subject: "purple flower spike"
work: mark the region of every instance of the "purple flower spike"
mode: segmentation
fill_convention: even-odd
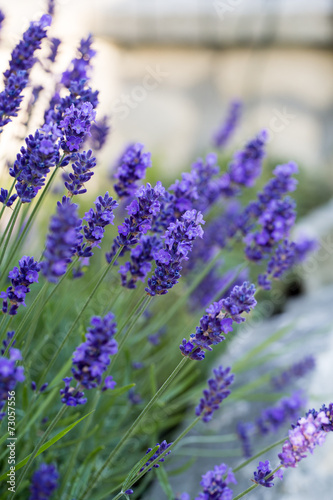
[[[102,149],[109,135],[111,128],[108,124],[108,117],[104,116],[101,120],[96,120],[92,125],[90,131],[91,135],[89,139],[89,143],[94,151],[98,151]]]
[[[164,235],[164,247],[159,250],[155,253],[155,261],[157,266],[154,275],[148,279],[148,287],[145,289],[149,295],[153,296],[166,294],[178,281],[181,276],[180,274],[181,268],[180,263],[184,260],[188,260],[188,254],[192,249],[194,241],[197,237],[202,238],[203,232],[201,225],[205,223],[200,212],[194,210],[185,212],[181,219],[171,223]]]
[[[80,45],[78,49],[79,57],[72,60],[70,69],[63,73],[61,82],[65,87],[70,88],[72,82],[76,82],[85,81],[89,79],[89,74],[91,67],[91,59],[95,56],[96,52],[91,48],[93,42],[93,38],[91,34],[87,38],[81,40]]]
[[[30,292],[30,288],[31,283],[38,282],[38,274],[42,266],[31,257],[25,256],[19,260],[19,268],[15,267],[9,272],[8,276],[11,281],[11,286],[4,292],[0,292],[0,296],[3,300],[2,312],[11,315],[16,315],[19,306],[21,305],[26,306],[25,299],[26,294]]]
[[[140,143],[135,143],[129,145],[115,166],[115,171],[114,178],[118,179],[118,183],[114,184],[114,188],[119,197],[122,198],[133,196],[138,188],[137,182],[145,177],[146,173],[146,169],[152,167],[151,159],[151,155],[149,152],[145,153],[143,151],[144,145]]]
[[[202,416],[202,420],[205,422],[209,422],[212,418],[214,412],[219,408],[222,401],[230,395],[230,390],[227,388],[233,383],[234,375],[230,373],[231,368],[227,367],[225,370],[222,365],[218,369],[213,369],[214,378],[208,380],[208,384],[209,388],[204,390],[203,393],[204,397],[200,399],[200,403],[196,408],[195,412],[197,416]]]
[[[49,500],[54,492],[58,487],[58,483],[59,475],[56,468],[55,464],[50,464],[42,463],[39,468],[39,469],[35,471],[32,477],[31,482],[30,488],[31,494],[28,500]]]
[[[12,196],[8,197],[8,190],[1,188],[0,195],[0,202],[4,204],[8,207],[9,207],[13,204],[17,197],[17,194],[11,195]]]
[[[87,136],[90,136],[90,130],[92,122],[95,120],[96,113],[93,108],[93,105],[89,102],[83,102],[80,106],[76,106],[73,104],[65,110],[63,119],[59,125],[63,130],[64,138],[61,143],[61,146],[64,152],[69,153],[73,153],[78,152],[82,144]]]
[[[57,282],[60,276],[66,273],[67,267],[76,252],[78,247],[82,241],[82,236],[80,232],[81,228],[81,221],[77,215],[77,205],[72,203],[69,198],[63,197],[61,202],[57,202],[57,214],[52,217],[46,242],[46,249],[44,255],[44,261],[41,263],[44,276],[51,282]]]
[[[272,473],[273,470],[271,468],[270,463],[268,460],[264,462],[259,462],[259,466],[257,467],[257,471],[254,472],[254,482],[268,488],[273,487],[274,485],[273,481],[275,477],[277,477],[282,480],[283,478],[283,474],[282,470],[279,469],[276,473],[272,475],[268,478],[265,477]]]
[[[295,391],[291,397],[282,398],[276,406],[267,408],[262,411],[261,416],[257,419],[256,424],[259,431],[263,434],[270,432],[276,432],[280,427],[286,423],[290,423],[296,419],[299,414],[301,409],[305,406],[306,399],[301,391]]]
[[[226,486],[230,483],[237,484],[237,482],[231,469],[225,464],[223,463],[219,466],[215,466],[213,471],[209,471],[204,475],[202,476],[202,480],[199,484],[203,487],[203,491],[194,500],[232,500],[233,493],[231,489]]]
[[[82,194],[84,194],[87,190],[84,185],[95,173],[91,171],[96,165],[96,158],[92,156],[92,152],[90,149],[88,152],[78,153],[74,156],[74,160],[75,160],[72,164],[73,173],[64,174],[66,179],[65,186],[69,192],[68,196],[72,196]]]
[[[275,390],[279,390],[283,389],[287,385],[295,379],[302,377],[315,368],[315,361],[314,357],[310,355],[305,358],[297,363],[293,364],[291,367],[271,379],[271,383]]]
[[[140,470],[139,472],[141,472],[148,468],[148,469],[148,472],[152,470],[152,468],[159,468],[159,464],[157,463],[152,466],[154,467],[149,468],[150,464],[164,452],[170,447],[172,443],[168,443],[164,440],[161,444],[157,443],[157,446],[159,446],[158,450],[156,452],[147,462]],[[160,462],[164,462],[166,456],[170,454],[172,452],[170,451],[163,456],[159,461]],[[150,453],[152,450],[152,448],[148,448],[146,454]]]
[[[212,304],[206,309],[206,314],[200,320],[200,325],[196,329],[196,333],[190,335],[190,342],[186,344],[186,339],[184,339],[180,349],[184,356],[188,356],[193,360],[203,359],[205,356],[203,349],[211,351],[213,346],[226,339],[224,335],[232,331],[232,323],[235,322],[239,323],[246,320],[240,315],[245,312],[249,313],[252,308],[254,308],[257,302],[254,298],[255,290],[254,285],[248,282],[244,282],[241,286],[235,286],[228,297]],[[192,353],[190,350],[191,345],[196,348]]]
[[[34,54],[36,50],[40,49],[41,45],[41,40],[46,37],[46,29],[51,23],[51,17],[48,15],[43,15],[39,21],[32,22],[29,27],[23,35],[23,38],[14,49],[12,53],[9,65],[9,69],[4,72],[5,82],[5,88],[0,94],[0,132],[2,132],[4,126],[11,121],[11,117],[16,117],[23,97],[22,92],[27,85],[29,77],[29,73],[36,61]]]
[[[73,387],[70,385],[73,378],[71,377],[67,377],[62,380],[65,382],[65,388],[60,390],[60,393],[62,397],[61,402],[67,405],[68,406],[75,406],[85,404],[87,401],[87,397],[86,399],[84,393],[79,390],[78,387]]]
[[[321,446],[325,441],[327,433],[322,430],[323,426],[329,424],[329,420],[323,410],[315,416],[310,413],[306,418],[302,418],[298,420],[297,424],[293,429],[289,431],[289,439],[283,444],[282,452],[278,455],[281,461],[281,463],[285,468],[297,466],[299,461],[306,457],[309,452],[312,453],[317,445]]]
[[[242,102],[237,100],[231,102],[229,108],[227,117],[225,121],[220,128],[215,134],[213,138],[213,143],[215,147],[223,148],[227,144],[235,130],[240,120],[242,112]]]
[[[8,393],[15,390],[16,384],[25,380],[24,372],[24,368],[21,366],[16,366],[16,361],[23,359],[19,350],[12,347],[9,351],[9,359],[5,357],[0,357],[0,421],[4,418],[5,414],[2,410],[4,407],[9,395]]]

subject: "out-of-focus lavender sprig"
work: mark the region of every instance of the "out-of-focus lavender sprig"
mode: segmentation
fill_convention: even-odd
[[[156,446],[160,446],[156,452],[139,471],[140,473],[147,469],[148,469],[148,472],[152,470],[152,468],[159,468],[159,464],[158,463],[154,464],[151,468],[149,468],[150,464],[169,448],[172,444],[173,443],[167,443],[164,439],[161,444],[157,443]],[[169,451],[158,461],[161,462],[161,463],[165,461],[165,457],[171,453],[171,451]],[[152,450],[152,448],[148,448],[146,454],[149,454]]]
[[[0,292],[0,297],[3,299],[2,312],[11,315],[16,315],[19,306],[21,305],[26,306],[25,301],[26,294],[30,292],[29,286],[33,283],[38,283],[38,274],[42,266],[31,257],[25,256],[19,260],[19,268],[15,266],[10,272],[8,276],[11,281],[11,286],[4,292]]]
[[[268,137],[268,133],[264,130],[257,135],[254,139],[247,143],[243,150],[239,151],[234,155],[233,159],[229,165],[226,173],[221,176],[220,183],[221,195],[228,197],[233,196],[239,193],[242,186],[249,187],[253,186],[256,180],[261,173],[263,159],[265,156],[265,152],[264,148]]]
[[[48,57],[46,58],[52,63],[54,63],[56,59],[58,52],[59,47],[61,43],[61,40],[57,38],[53,37],[51,38],[50,39],[50,52]]]
[[[246,320],[240,315],[245,312],[249,313],[252,308],[254,308],[257,302],[254,298],[255,290],[254,285],[248,282],[244,282],[241,286],[235,286],[228,297],[212,304],[206,310],[206,314],[200,320],[200,326],[196,327],[196,333],[190,335],[190,340],[183,339],[180,349],[183,355],[188,357],[193,360],[202,360],[205,356],[204,349],[211,351],[212,345],[216,345],[225,339],[225,335],[232,331],[232,322],[240,323]]]
[[[0,357],[0,422],[6,414],[2,411],[10,395],[9,393],[15,389],[17,382],[23,382],[25,379],[23,366],[17,366],[15,362],[22,360],[21,352],[18,349],[12,348],[9,351],[9,359],[6,357]]]
[[[273,474],[269,477],[267,478],[273,471],[273,469],[271,469],[270,463],[267,459],[267,461],[263,462],[260,461],[256,471],[254,473],[254,477],[253,481],[258,484],[265,487],[269,488],[274,486],[273,480],[277,477],[282,480],[283,478],[283,473],[281,469],[280,469]]]
[[[229,468],[226,464],[222,463],[221,465],[215,466],[213,471],[209,471],[203,475],[200,484],[203,488],[203,490],[194,500],[215,500],[219,499],[228,500],[232,500],[233,492],[227,485],[231,483],[237,484],[237,482],[231,468]]]
[[[152,167],[151,158],[151,153],[143,151],[144,145],[140,143],[134,143],[127,146],[127,147],[122,155],[117,162],[113,170],[114,170],[113,178],[117,179],[117,181],[114,185],[114,189],[120,198],[127,198],[134,195],[138,188],[137,180],[138,181],[145,178],[146,173],[146,169]]]
[[[59,475],[55,464],[50,464],[42,463],[39,467],[34,473],[31,480],[30,489],[31,494],[28,500],[49,500],[58,486]]]
[[[271,378],[271,383],[275,390],[281,390],[287,385],[295,379],[302,377],[315,368],[315,358],[311,355],[306,357],[302,360],[294,364],[287,369],[282,372],[278,375]]]
[[[43,275],[51,282],[57,282],[60,276],[66,273],[68,264],[72,262],[72,259],[82,241],[83,237],[81,233],[82,223],[77,214],[77,205],[72,203],[70,199],[64,196],[61,202],[57,202],[57,213],[52,217],[50,222],[49,231],[46,242],[46,248],[44,254],[44,259],[41,263]]]
[[[91,69],[91,59],[96,55],[96,51],[92,49],[93,38],[91,33],[87,38],[81,40],[78,50],[79,54],[79,57],[72,60],[70,69],[69,69],[63,73],[61,82],[65,87],[69,88],[72,81],[89,80],[89,72]]]
[[[258,283],[264,290],[271,290],[272,279],[278,279],[295,266],[306,259],[309,254],[317,248],[318,244],[316,240],[307,238],[303,238],[298,242],[291,242],[288,240],[284,240],[283,243],[279,244],[268,262],[266,273],[258,275]]]
[[[119,247],[122,246],[127,250],[138,242],[141,235],[146,233],[152,228],[152,218],[160,211],[160,199],[164,194],[165,190],[161,182],[158,181],[155,187],[152,187],[148,182],[146,186],[141,186],[137,192],[136,197],[126,208],[130,217],[125,218],[124,222],[118,227],[118,235],[115,239],[110,252],[106,254],[106,259],[109,264],[115,255]]]
[[[78,346],[73,355],[73,363],[72,372],[75,379],[78,383],[76,388],[70,387],[71,377],[64,379],[65,383],[65,388],[60,391],[63,403],[69,406],[74,406],[86,403],[86,399],[80,389],[82,387],[89,390],[101,385],[102,381],[102,376],[110,363],[110,357],[118,352],[118,346],[116,340],[113,338],[116,332],[116,323],[114,320],[114,316],[111,312],[102,318],[97,316],[92,317],[91,321],[91,325],[86,336],[86,341]],[[106,382],[106,388],[111,381],[109,378]],[[114,387],[115,383],[110,385]]]
[[[243,456],[246,458],[250,458],[252,455],[252,448],[251,444],[250,435],[254,429],[254,425],[252,423],[248,422],[238,422],[236,428],[236,432],[239,439],[241,443],[243,452]]]
[[[290,423],[295,420],[306,403],[306,399],[302,391],[295,391],[290,398],[282,398],[276,406],[267,408],[263,410],[260,417],[256,421],[257,430],[263,434],[270,432],[276,432],[280,427],[286,423]]]
[[[5,15],[3,11],[1,9],[0,12],[0,32],[3,26],[3,22],[5,19]]]
[[[154,257],[156,264],[156,268],[152,277],[148,279],[148,285],[145,289],[149,295],[153,296],[166,294],[178,281],[181,276],[181,262],[188,259],[188,255],[192,248],[194,240],[203,236],[203,230],[201,225],[205,223],[201,213],[194,210],[185,212],[181,219],[171,223],[164,235],[164,246],[156,252]]]
[[[213,143],[215,147],[222,148],[226,145],[232,136],[235,130],[239,123],[241,117],[243,105],[241,101],[235,100],[230,103],[226,119],[222,124],[213,137]]]
[[[75,160],[71,166],[73,171],[68,174],[64,174],[66,179],[64,183],[69,192],[68,196],[72,197],[73,196],[86,193],[87,189],[85,188],[84,184],[89,181],[94,174],[91,170],[96,166],[96,158],[92,154],[92,150],[87,151],[89,152],[84,151],[81,153],[76,153],[73,159]]]
[[[22,147],[12,168],[8,171],[12,177],[16,178],[17,182],[15,186],[17,193],[22,203],[30,203],[32,199],[36,196],[39,190],[44,186],[46,177],[52,167],[53,168],[60,162],[60,154],[59,152],[61,132],[52,122],[48,124],[44,124],[42,128],[36,131],[34,135],[30,135],[25,139],[26,147]]]
[[[205,422],[209,422],[212,418],[214,412],[218,410],[222,401],[230,395],[230,390],[227,388],[234,382],[234,375],[230,373],[231,368],[227,367],[225,370],[222,365],[217,368],[219,369],[213,369],[214,378],[208,379],[208,389],[203,390],[203,398],[201,398],[198,406],[196,407],[195,412],[197,416],[202,416],[202,420]]]
[[[111,129],[110,125],[108,123],[109,118],[106,115],[101,119],[96,120],[92,125],[90,131],[90,136],[88,140],[91,146],[94,151],[100,151],[103,147],[107,140]]]
[[[47,36],[46,29],[51,23],[51,16],[47,15],[43,15],[39,21],[32,22],[24,34],[22,39],[13,50],[9,64],[9,68],[4,73],[4,78],[5,88],[0,94],[0,134],[4,126],[11,121],[11,118],[16,116],[23,98],[22,93],[28,82],[29,77],[29,73],[36,61],[34,54],[36,50],[40,48],[41,44],[41,40]]]
[[[145,282],[146,276],[151,270],[151,262],[154,258],[154,253],[163,246],[163,241],[158,236],[142,235],[140,238],[139,243],[131,250],[130,261],[127,262],[119,268],[119,272],[121,275],[122,286],[131,289],[136,288],[136,284],[138,280]]]

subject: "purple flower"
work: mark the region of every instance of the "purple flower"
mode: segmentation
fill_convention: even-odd
[[[219,147],[221,148],[225,146],[234,132],[240,120],[242,112],[242,102],[237,100],[231,102],[229,107],[228,114],[225,120],[219,129],[215,134],[213,138],[213,143],[215,147]]]
[[[11,281],[11,286],[4,292],[0,292],[0,296],[3,300],[2,312],[11,315],[16,315],[18,307],[21,305],[25,306],[25,295],[30,292],[30,287],[31,283],[38,282],[38,274],[42,266],[31,257],[25,256],[19,260],[19,268],[15,267],[10,271],[8,276]]]
[[[19,350],[12,347],[9,351],[9,359],[4,357],[0,357],[0,420],[4,419],[5,413],[1,411],[4,407],[9,395],[8,393],[15,390],[17,382],[22,382],[25,380],[24,373],[24,368],[21,366],[16,366],[16,361],[23,359]]]
[[[232,490],[226,486],[230,483],[237,484],[237,482],[231,469],[225,464],[223,463],[219,466],[215,466],[213,471],[209,471],[204,475],[202,476],[202,480],[200,483],[203,488],[203,492],[198,495],[195,500],[232,500]]]
[[[1,347],[0,354],[3,356],[7,348],[10,344],[11,343],[11,348],[12,347],[15,345],[16,341],[15,339],[12,343],[11,342],[14,336],[15,335],[15,331],[8,331],[6,335],[6,338],[2,341],[3,347],[2,349]]]
[[[61,135],[61,133],[54,124],[50,123],[37,130],[34,135],[30,135],[25,139],[26,147],[22,147],[12,168],[8,171],[12,177],[16,178],[17,182],[15,186],[17,194],[20,198],[22,203],[30,203],[32,199],[36,196],[38,192],[45,183],[45,179],[51,168],[54,168],[60,159],[59,150],[60,145],[58,140]]]
[[[146,169],[152,166],[151,161],[151,155],[149,152],[145,153],[143,151],[144,145],[140,143],[135,143],[129,145],[118,161],[114,169],[116,171],[113,177],[119,181],[113,187],[120,198],[133,196],[138,188],[137,181],[143,179],[146,174]]]
[[[276,376],[272,377],[271,382],[272,386],[277,390],[281,390],[294,379],[297,378],[302,377],[315,368],[315,358],[311,355],[306,357],[302,360],[294,364],[286,370]]]
[[[49,233],[46,242],[46,248],[44,254],[44,261],[41,263],[43,275],[51,282],[57,282],[59,277],[66,273],[67,267],[75,253],[83,238],[80,232],[81,228],[81,221],[77,215],[77,205],[72,203],[69,198],[63,197],[61,202],[57,202],[57,214],[52,217],[49,228]]]
[[[23,98],[22,92],[27,85],[30,71],[36,61],[34,55],[35,51],[41,47],[41,40],[46,37],[46,29],[51,23],[51,17],[48,15],[43,15],[39,21],[32,22],[24,34],[22,39],[13,50],[9,64],[9,69],[4,72],[5,82],[5,88],[0,94],[0,133],[4,126],[11,121],[11,117],[16,117],[20,104]]]
[[[91,125],[95,118],[96,114],[91,103],[89,102],[84,102],[78,106],[72,105],[64,111],[63,118],[58,125],[63,129],[64,137],[61,142],[61,146],[64,152],[69,153],[73,153],[77,152],[87,136],[90,136],[90,131]]]
[[[75,406],[84,404],[87,402],[87,398],[85,397],[84,393],[80,391],[78,387],[73,387],[70,385],[72,380],[73,380],[73,377],[66,377],[62,380],[65,382],[65,388],[60,390],[60,393],[62,397],[61,402],[67,405],[68,406]]]
[[[87,39],[81,39],[80,45],[78,49],[79,57],[72,60],[70,69],[69,69],[63,73],[61,82],[65,87],[70,88],[72,82],[74,81],[78,82],[81,81],[85,81],[89,79],[89,73],[91,69],[91,60],[96,53],[91,47],[93,42],[93,38],[90,33]]]
[[[108,389],[113,390],[115,387],[117,383],[114,381],[112,376],[107,376],[104,381],[104,385],[102,389],[102,391],[104,391]]]
[[[304,418],[299,419],[296,426],[291,430],[289,432],[289,438],[285,442],[282,449],[282,452],[278,455],[281,461],[281,463],[285,468],[297,466],[298,462],[307,456],[308,452],[313,453],[314,449],[317,445],[320,446],[324,443],[327,433],[322,430],[323,425],[327,425],[329,421],[323,410],[314,416],[310,413]]]
[[[220,177],[220,187],[222,195],[229,197],[239,193],[241,186],[252,187],[254,184],[257,177],[261,174],[262,162],[265,155],[264,147],[268,137],[267,131],[262,131],[261,133],[247,144],[244,149],[236,153],[231,163],[229,164],[227,172]]]
[[[52,16],[54,15],[55,7],[55,0],[48,0],[48,10],[47,10],[49,15]]]
[[[326,422],[322,424],[322,430],[326,432],[332,432],[333,430],[333,405],[331,402],[327,408],[326,405],[322,405],[322,406],[319,411],[314,410],[314,409],[309,411],[306,415],[307,417],[310,413],[311,414],[315,417],[317,416],[319,412],[325,412],[324,413],[328,420],[328,423],[326,420]]]
[[[132,289],[136,287],[137,280],[144,282],[148,273],[151,271],[151,262],[154,258],[154,255],[157,250],[162,247],[163,243],[161,239],[156,236],[142,235],[140,238],[139,243],[132,249],[130,257],[131,260],[120,267],[119,272],[121,274],[122,286]]]
[[[88,152],[76,153],[74,156],[72,166],[73,172],[65,175],[66,180],[64,184],[69,191],[68,196],[72,196],[80,194],[84,194],[87,190],[84,185],[95,173],[91,171],[96,165],[96,158],[92,156],[92,152],[90,149]]]
[[[244,423],[242,422],[238,422],[237,425],[236,429],[237,435],[240,440],[242,445],[243,455],[246,458],[250,458],[252,455],[252,451],[250,437],[249,433],[253,430],[253,424],[252,424],[248,422]]]
[[[290,398],[282,398],[276,406],[267,408],[261,412],[261,416],[257,419],[256,424],[259,431],[263,434],[270,432],[276,432],[280,427],[286,423],[290,423],[296,419],[299,414],[300,410],[304,407],[306,400],[302,392],[296,390]]]
[[[5,20],[5,16],[2,10],[0,10],[0,30],[2,29],[3,21]]]
[[[144,471],[144,470],[148,468],[148,469],[148,472],[152,470],[152,468],[159,468],[159,464],[157,463],[152,466],[154,467],[149,468],[150,464],[164,452],[170,447],[172,443],[167,443],[164,439],[161,444],[157,443],[156,446],[160,446],[156,452],[146,463],[140,470],[140,473]],[[172,451],[168,451],[159,461],[160,462],[164,462],[166,456],[170,454],[171,452]],[[148,448],[146,455],[150,453],[152,450],[152,448]]]
[[[89,142],[94,151],[98,151],[102,149],[108,137],[111,128],[108,124],[108,116],[105,116],[101,119],[96,121],[91,125]]]
[[[209,422],[212,418],[214,412],[219,408],[222,401],[230,395],[230,390],[227,388],[234,382],[234,375],[230,373],[231,368],[227,367],[225,370],[222,365],[218,369],[213,369],[214,378],[208,380],[208,389],[203,390],[203,398],[200,399],[200,403],[196,408],[195,412],[197,416],[202,416],[202,420],[205,422]]]
[[[56,468],[55,464],[50,464],[42,463],[38,469],[34,473],[31,480],[30,490],[31,494],[28,500],[47,500],[51,497],[53,493],[58,487],[58,483],[59,475]]]
[[[180,262],[188,259],[188,254],[192,249],[193,243],[196,237],[201,238],[203,234],[202,225],[204,221],[200,212],[194,210],[186,212],[179,221],[177,219],[175,223],[171,223],[164,235],[164,247],[156,252],[155,256],[156,268],[152,277],[148,279],[148,287],[145,289],[150,296],[166,294],[177,283],[180,276],[181,267]]]
[[[109,313],[103,318],[95,316],[91,321],[91,325],[86,336],[86,341],[77,348],[73,355],[73,366],[72,371],[75,379],[86,389],[93,389],[102,383],[102,374],[106,371],[107,367],[110,363],[110,357],[118,352],[117,342],[113,338],[116,332],[116,326],[113,313]],[[110,383],[108,378],[106,384]]]
[[[148,182],[146,186],[142,186],[136,193],[136,197],[126,208],[129,215],[119,227],[118,225],[118,235],[114,241],[111,252],[106,254],[107,261],[109,264],[120,246],[126,247],[127,248],[134,245],[139,241],[140,236],[147,233],[151,228],[153,218],[160,209],[160,204],[159,200],[163,195],[165,190],[161,183],[162,182],[157,182],[156,186],[152,187]]]
[[[273,487],[274,485],[273,481],[275,477],[277,477],[282,480],[283,478],[283,473],[280,469],[275,473],[268,478],[265,477],[271,474],[273,470],[271,468],[270,463],[267,459],[267,461],[263,462],[260,461],[256,471],[254,473],[254,482],[268,488]]]
[[[50,38],[51,47],[50,53],[47,59],[51,61],[51,63],[54,63],[58,52],[59,45],[61,44],[61,40],[60,40],[56,38]]]
[[[239,323],[246,320],[240,315],[245,312],[249,313],[252,308],[254,308],[257,302],[254,298],[255,287],[248,282],[244,282],[241,286],[235,286],[228,297],[212,304],[206,310],[206,314],[200,320],[200,325],[196,329],[196,333],[190,335],[190,342],[188,343],[185,338],[179,348],[184,356],[188,356],[193,360],[204,359],[205,355],[203,349],[211,351],[212,345],[216,345],[225,339],[224,335],[232,331],[232,323],[235,322]],[[192,345],[196,348],[194,352],[189,351],[190,345]]]
[[[4,204],[8,207],[9,207],[13,204],[17,197],[17,194],[11,195],[12,196],[8,197],[8,190],[1,188],[0,195],[0,202]]]

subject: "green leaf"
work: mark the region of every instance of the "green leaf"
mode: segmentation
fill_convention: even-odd
[[[58,441],[63,437],[79,423],[96,410],[93,410],[93,411],[89,413],[72,424],[67,427],[62,431],[58,433],[51,439],[45,443],[44,444],[39,450],[36,455],[36,457],[42,453]],[[31,455],[30,453],[27,457],[16,464],[15,469],[16,471],[22,468],[28,461]],[[0,481],[7,478],[7,475],[9,471],[8,471],[1,476],[0,477]]]
[[[174,500],[174,494],[171,486],[169,482],[168,476],[163,466],[160,466],[160,467],[156,469],[156,474],[159,482],[168,499],[169,500]]]

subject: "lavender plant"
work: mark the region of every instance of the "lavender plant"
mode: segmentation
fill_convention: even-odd
[[[56,9],[54,1],[48,2],[47,13],[31,25],[13,50],[0,95],[1,128],[14,119],[26,128],[26,138],[10,167],[0,194],[0,278],[1,284],[0,355],[1,485],[1,498],[59,499],[63,500],[151,498],[151,486],[156,477],[168,499],[191,500],[191,494],[174,492],[169,477],[169,465],[177,475],[194,463],[181,464],[178,452],[191,439],[195,443],[217,418],[228,424],[224,410],[254,394],[252,382],[240,377],[262,363],[259,355],[276,336],[258,346],[229,367],[228,347],[241,337],[244,321],[251,323],[260,307],[260,289],[269,290],[316,247],[312,239],[290,240],[296,216],[295,202],[289,196],[296,188],[297,165],[291,162],[276,167],[270,180],[259,191],[254,201],[244,203],[243,193],[258,184],[266,154],[267,133],[263,130],[232,156],[230,163],[220,165],[218,153],[213,151],[205,159],[199,159],[167,188],[159,180],[155,186],[145,180],[152,166],[151,155],[142,143],[130,143],[109,175],[99,166],[98,151],[105,145],[110,129],[107,116],[100,117],[98,92],[89,87],[95,53],[92,34],[81,40],[77,55],[58,76],[52,69],[61,40],[50,35],[49,27]],[[314,358],[310,356],[278,373],[269,371],[255,381],[255,389],[262,388],[262,402],[270,401],[256,419],[235,423],[236,431],[212,439],[232,442],[232,450],[223,450],[234,467],[221,463],[208,472],[202,466],[202,479],[195,495],[196,500],[238,500],[258,486],[273,488],[275,476],[282,479],[282,469],[295,468],[333,430],[333,402],[305,413],[305,394],[287,387],[314,368]],[[260,461],[252,479],[254,484],[234,497],[238,470],[266,453],[254,451],[253,434],[276,434],[291,424],[290,432],[267,449],[283,444],[274,469],[268,460]],[[30,78],[35,62],[54,79],[54,92],[37,130],[30,130],[30,120],[18,113],[23,102],[30,112],[44,89]],[[213,139],[216,148],[226,147],[240,119],[242,103],[234,101],[227,119]],[[47,56],[35,55],[45,42],[51,51]],[[29,85],[33,90],[30,100],[23,92]],[[213,366],[213,378],[204,381]],[[0,12],[0,24],[6,17]]]

